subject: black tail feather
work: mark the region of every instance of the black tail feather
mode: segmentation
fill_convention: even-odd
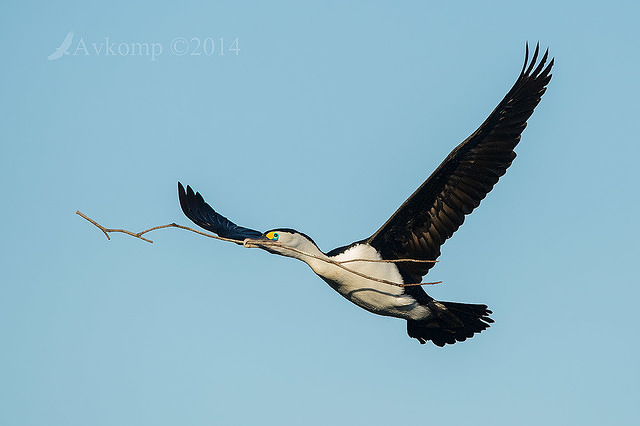
[[[453,344],[458,341],[461,342],[486,329],[494,322],[489,316],[492,312],[486,305],[478,304],[467,304],[451,302],[442,302],[432,301],[427,304],[435,315],[434,317],[426,320],[407,320],[407,330],[410,337],[418,339],[422,345],[430,340],[436,345],[441,347],[447,344]]]

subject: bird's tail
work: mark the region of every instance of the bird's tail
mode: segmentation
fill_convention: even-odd
[[[467,304],[451,302],[440,302],[432,300],[427,305],[435,316],[426,320],[407,320],[407,330],[410,337],[418,339],[422,345],[430,340],[436,345],[441,347],[445,345],[463,341],[488,328],[494,321],[488,316],[493,312],[484,304]]]

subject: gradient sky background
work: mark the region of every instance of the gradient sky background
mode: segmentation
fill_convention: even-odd
[[[640,417],[637,254],[640,225],[638,112],[640,55],[639,6],[631,2],[402,2],[206,2],[136,3],[124,2],[3,2],[0,6],[0,184],[3,196],[0,212],[0,425],[30,425],[481,424],[631,424]],[[106,226],[138,230],[172,222],[191,225],[178,208],[176,181],[194,186],[218,210],[240,224],[254,228],[293,227],[311,235],[324,251],[371,235],[459,142],[477,128],[513,84],[522,66],[525,41],[538,41],[556,58],[554,76],[524,135],[512,168],[444,248],[442,257],[427,279],[445,281],[428,292],[441,300],[487,303],[494,312],[495,326],[470,340],[443,349],[408,338],[404,321],[374,316],[345,301],[302,263],[171,229],[150,234],[154,245],[121,234],[111,240],[74,213],[78,209]],[[91,44],[106,42],[113,44],[155,43],[164,49],[159,57],[96,53]],[[72,55],[46,60],[73,30]],[[186,55],[171,53],[171,42],[181,37],[191,43]],[[209,37],[216,42],[214,55],[203,47]],[[81,38],[90,54],[77,49]]]

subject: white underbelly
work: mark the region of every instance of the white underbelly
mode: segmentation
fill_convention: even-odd
[[[420,304],[411,296],[404,294],[403,288],[363,277],[348,271],[335,265],[328,264],[321,270],[316,272],[336,291],[355,304],[369,311],[380,315],[391,316],[406,319],[423,319],[429,315],[429,310]],[[402,277],[395,264],[391,263],[358,261],[354,262],[341,263],[344,267],[367,276],[396,283],[403,283]],[[359,245],[353,247],[344,253],[335,257],[334,260],[339,261],[354,259],[367,259],[380,260],[379,254],[372,247],[364,245]]]

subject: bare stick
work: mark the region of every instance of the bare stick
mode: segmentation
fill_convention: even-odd
[[[366,262],[389,262],[387,263],[402,262],[433,263],[438,261],[433,260],[411,259],[398,259],[394,260],[378,259],[353,259],[342,261],[336,261],[326,257],[322,257],[307,253],[301,251],[292,247],[284,246],[278,244],[279,246],[298,253],[333,264],[349,272],[367,279],[399,287],[417,286],[426,285],[432,285],[441,283],[443,281],[420,283],[397,283],[390,281],[369,276],[349,268],[342,264],[346,263],[359,261]],[[224,241],[231,242],[248,247],[250,247],[240,240],[226,238],[214,235],[174,223],[157,226],[136,233],[123,229],[118,229],[106,228],[79,211],[75,212],[101,230],[110,241],[109,233],[123,233],[142,240],[149,243],[153,243],[153,241],[142,236],[147,233],[155,230],[167,228],[177,228],[189,231],[211,238]],[[263,245],[270,245],[271,243],[264,242]]]
[[[358,262],[365,261],[369,262],[392,263],[411,263],[409,262],[418,263],[436,263],[440,262],[436,260],[418,259],[402,259],[404,258],[396,259],[369,259],[360,258],[356,259],[352,259],[341,261],[339,262],[342,263]]]
[[[158,229],[169,228],[177,228],[190,231],[207,237],[224,241],[236,243],[242,245],[242,241],[221,237],[184,226],[173,223],[165,225],[157,226],[153,227],[137,233],[122,229],[114,229],[106,228],[79,211],[76,211],[76,213],[100,229],[110,241],[109,233],[113,232],[122,233],[138,238],[149,243],[153,243],[153,241],[141,236],[147,233]]]

